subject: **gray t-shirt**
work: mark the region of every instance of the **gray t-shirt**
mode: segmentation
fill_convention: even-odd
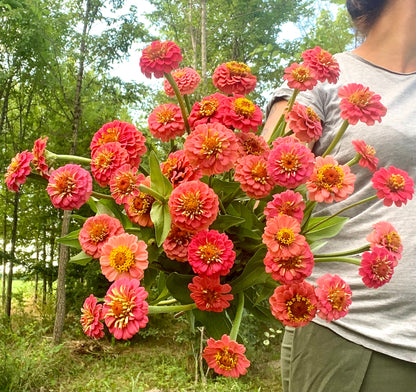
[[[324,248],[319,249],[318,253],[329,253],[358,248],[367,243],[366,237],[372,230],[372,225],[380,221],[387,221],[393,225],[401,237],[404,249],[391,281],[378,289],[368,288],[364,285],[358,272],[358,266],[340,262],[316,263],[311,281],[326,273],[337,274],[350,285],[353,295],[349,314],[345,317],[329,323],[318,318],[313,321],[329,328],[346,339],[382,353],[407,361],[416,362],[416,200],[412,199],[403,207],[385,207],[380,199],[346,211],[343,215],[351,218],[338,236],[329,240]],[[363,140],[375,148],[380,167],[394,166],[408,172],[412,179],[416,181],[416,73],[408,74],[395,73],[372,64],[352,53],[343,53],[335,56],[340,65],[341,73],[337,84],[320,83],[311,91],[301,93],[297,100],[315,110],[324,123],[323,137],[313,146],[315,155],[321,155],[330,143],[342,123],[339,106],[338,88],[349,83],[360,83],[381,96],[381,101],[387,108],[387,113],[380,123],[370,126],[360,122],[354,126],[349,126],[341,141],[331,153],[340,164],[344,164],[354,157],[355,151],[351,143],[355,139]],[[375,194],[371,181],[372,173],[367,169],[356,165],[351,169],[357,176],[354,193],[345,201],[331,204],[320,204],[316,210],[319,215],[330,215],[347,205],[354,203]],[[283,86],[275,91],[268,108],[278,99],[288,99],[293,91]]]

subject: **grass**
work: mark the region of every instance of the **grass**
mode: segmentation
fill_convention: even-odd
[[[30,312],[21,309],[15,312],[11,321],[3,319],[0,323],[0,391],[9,392],[124,392],[189,392],[193,391],[204,392],[260,392],[281,391],[278,348],[278,344],[262,345],[263,336],[261,330],[250,335],[246,343],[248,359],[252,359],[252,364],[247,374],[239,379],[231,379],[218,376],[204,368],[202,373],[196,370],[196,363],[199,363],[199,334],[192,334],[185,320],[165,315],[156,315],[150,318],[149,325],[130,341],[125,342],[107,338],[97,341],[90,340],[83,335],[78,321],[79,315],[68,315],[62,344],[55,346],[51,343],[52,318],[49,311],[38,312],[36,308],[30,307]],[[19,298],[13,305],[22,304]],[[24,286],[20,292],[25,292]]]

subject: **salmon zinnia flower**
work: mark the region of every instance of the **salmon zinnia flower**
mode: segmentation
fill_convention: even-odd
[[[225,233],[220,233],[216,230],[204,231],[199,232],[193,236],[188,247],[188,261],[195,273],[204,276],[212,276],[227,275],[234,263],[236,253],[233,250],[233,243]]]
[[[143,278],[144,274],[144,270],[148,267],[148,257],[147,246],[145,242],[137,239],[136,235],[125,233],[110,237],[107,242],[103,245],[100,259],[100,263],[102,272],[110,282],[124,278],[134,278],[139,280]]]
[[[196,102],[193,106],[188,119],[189,124],[192,131],[197,125],[209,123],[221,122],[221,118],[219,115],[218,110],[223,100],[228,97],[220,93],[215,93],[203,98],[201,102]]]
[[[243,345],[231,340],[225,333],[219,341],[212,338],[208,339],[207,346],[204,350],[202,356],[207,361],[208,367],[213,369],[217,373],[226,377],[232,377],[236,378],[247,373],[247,369],[250,365],[250,361],[244,356],[245,348]]]
[[[283,79],[287,81],[288,88],[296,89],[302,91],[310,90],[317,84],[317,80],[315,74],[309,66],[305,64],[292,63],[291,65],[284,70],[284,74]]]
[[[177,85],[181,95],[188,95],[193,93],[198,86],[200,82],[201,78],[197,71],[189,67],[185,67],[171,72],[171,74]],[[166,94],[170,97],[175,97],[175,93],[172,87],[169,82],[165,78],[164,83],[164,89]]]
[[[263,136],[258,136],[253,133],[239,132],[235,133],[235,134],[239,142],[240,149],[239,150],[241,156],[252,155],[261,156],[267,159],[270,152],[270,148]]]
[[[57,208],[65,210],[79,209],[89,198],[92,192],[92,179],[90,173],[79,165],[73,164],[68,164],[51,172],[47,188],[47,192],[51,199],[52,204]]]
[[[7,186],[10,191],[19,192],[19,186],[25,183],[28,175],[30,174],[31,170],[30,164],[33,159],[33,154],[26,150],[22,152],[17,154],[12,159],[10,165],[9,165],[5,174],[5,182]]]
[[[318,315],[319,317],[328,321],[336,320],[346,315],[352,302],[351,299],[352,293],[348,284],[337,275],[326,274],[316,280],[318,286],[315,291],[318,301]]]
[[[401,253],[403,249],[401,238],[395,228],[391,224],[387,222],[382,221],[373,225],[373,231],[366,238],[370,245],[371,249],[374,249],[376,247],[382,247],[392,253],[394,257],[398,260],[401,258]]]
[[[36,171],[43,177],[47,179],[49,178],[49,168],[46,163],[46,159],[44,153],[45,153],[46,145],[48,137],[40,138],[35,141],[32,151],[33,157],[32,163]]]
[[[80,232],[78,238],[83,251],[88,255],[96,259],[100,259],[103,245],[107,242],[110,237],[124,233],[124,228],[118,219],[109,216],[109,215],[103,214],[90,217],[85,221]]]
[[[245,64],[240,62],[232,61],[220,65],[216,68],[213,74],[212,79],[214,86],[224,93],[229,95],[234,93],[246,95],[255,89],[257,81],[257,77],[251,74],[251,69]]]
[[[145,300],[148,295],[144,288],[140,286],[140,280],[124,278],[118,280],[111,285],[107,292],[104,300],[103,315],[107,326],[116,339],[129,339],[138,332],[140,328],[144,328],[148,322],[148,305]]]
[[[199,310],[206,311],[221,312],[230,306],[229,301],[233,300],[233,294],[228,294],[231,290],[231,286],[228,284],[220,284],[220,280],[219,276],[215,277],[203,277],[195,276],[190,284],[188,284],[188,287],[191,292],[190,297],[194,300]]]
[[[153,110],[148,119],[149,130],[153,136],[164,142],[168,142],[170,140],[183,135],[185,132],[185,124],[179,106],[170,103],[160,105]]]
[[[366,123],[368,125],[374,125],[375,121],[381,122],[381,118],[386,114],[387,109],[380,101],[381,97],[362,85],[363,84],[351,83],[339,88],[338,94],[341,99],[340,105],[342,118],[348,120],[349,124],[355,125],[359,121]]]
[[[388,168],[381,168],[376,172],[374,174],[372,178],[373,187],[377,190],[377,194],[378,198],[383,199],[383,204],[386,206],[390,206],[394,203],[398,208],[404,204],[407,204],[407,201],[412,199],[414,191],[414,184],[413,179],[409,177],[408,173],[400,169],[391,166]]]
[[[144,227],[152,227],[153,223],[150,216],[151,209],[155,199],[154,197],[150,195],[140,191],[138,191],[127,198],[127,200],[124,204],[125,211],[130,221]],[[146,177],[141,184],[150,187],[150,178]]]
[[[184,150],[180,150],[170,153],[166,161],[161,164],[161,168],[162,172],[168,179],[172,184],[174,188],[183,182],[187,181],[198,180],[202,177],[202,173],[200,169],[192,167],[185,155]]]
[[[162,78],[165,73],[169,73],[178,67],[183,58],[181,51],[177,44],[171,41],[159,42],[161,41],[155,41],[143,50],[139,65],[140,65],[141,71],[147,78],[151,78],[152,74],[156,78]]]
[[[318,81],[322,82],[327,81],[334,84],[337,82],[340,72],[339,64],[333,56],[327,51],[317,46],[315,48],[307,50],[302,53],[302,57],[304,61],[304,64],[308,65],[314,72]]]
[[[338,202],[347,198],[354,190],[354,184],[356,176],[351,171],[348,165],[339,165],[337,161],[331,156],[326,156],[325,158],[317,157],[313,173],[306,185],[309,193],[309,200],[319,202],[332,203],[334,200]]]
[[[291,190],[287,190],[284,192],[273,195],[273,200],[267,203],[266,207],[264,209],[264,214],[266,217],[266,219],[270,219],[278,215],[287,215],[292,217],[296,219],[300,223],[302,222],[304,213],[303,212],[305,208],[305,203],[301,194],[297,192]]]
[[[291,111],[285,114],[285,118],[287,122],[289,129],[293,131],[296,137],[302,142],[309,143],[309,142],[318,140],[322,134],[322,126],[321,121],[318,115],[314,112],[312,108],[303,105],[299,103],[295,102]]]
[[[125,164],[115,171],[111,178],[109,183],[110,187],[110,191],[112,196],[117,204],[122,204],[126,202],[128,198],[139,193],[139,184],[145,180],[145,176],[140,173],[136,173],[138,169],[129,165],[130,164]]]
[[[356,152],[362,157],[358,162],[361,167],[366,167],[372,172],[376,172],[379,159],[375,155],[376,151],[372,146],[368,145],[362,140],[353,140],[352,143]]]
[[[172,223],[170,231],[168,235],[163,244],[163,248],[167,257],[172,260],[176,260],[180,262],[186,262],[188,259],[188,247],[192,237],[194,233],[189,231],[180,229],[180,228],[173,224]]]
[[[80,321],[83,328],[83,332],[88,336],[94,339],[101,339],[104,335],[104,325],[100,320],[102,317],[102,305],[100,304],[97,305],[97,298],[92,294],[87,298],[85,300],[83,306],[81,309],[82,315]]]

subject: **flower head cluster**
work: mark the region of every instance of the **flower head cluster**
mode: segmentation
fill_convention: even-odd
[[[179,136],[182,136],[185,132],[185,124],[181,113],[181,109],[176,104],[168,103],[157,106],[150,115],[148,119],[148,123],[149,129],[153,136],[160,139],[161,141],[166,142]]]
[[[336,83],[338,79],[340,72],[339,64],[333,56],[327,51],[323,49],[318,46],[314,47],[316,48],[306,50],[302,53],[302,57],[304,61],[304,64],[308,66],[312,70],[316,76],[317,80],[321,82],[327,81],[329,83]]]
[[[287,215],[292,217],[296,219],[300,223],[302,222],[304,213],[303,212],[305,208],[305,203],[301,194],[297,192],[290,190],[286,190],[285,192],[279,193],[273,195],[273,200],[267,203],[266,207],[264,209],[264,213],[267,219],[270,219],[278,215]]]
[[[32,164],[35,170],[43,177],[47,179],[49,178],[49,168],[46,162],[45,153],[48,137],[40,138],[35,141],[32,151],[33,157]]]
[[[372,172],[376,172],[379,159],[375,155],[376,152],[373,146],[368,145],[362,140],[353,140],[352,143],[357,153],[361,157],[358,163],[361,167],[368,168]]]
[[[223,100],[227,98],[225,95],[217,92],[209,96],[203,98],[201,102],[196,102],[193,106],[188,119],[189,124],[192,130],[198,125],[217,122],[221,122],[221,117],[218,110]]]
[[[151,209],[155,199],[154,197],[150,195],[140,191],[138,191],[129,196],[124,203],[124,208],[128,217],[130,221],[144,227],[152,227],[153,223],[150,216]],[[141,184],[150,187],[150,178],[146,177]]]
[[[28,175],[30,174],[31,170],[30,164],[33,159],[34,155],[26,150],[17,154],[11,161],[10,165],[9,165],[5,174],[5,182],[7,186],[10,191],[18,192],[19,186],[25,183]]]
[[[174,187],[178,186],[181,183],[187,181],[199,180],[202,176],[201,168],[191,166],[191,165],[185,154],[184,150],[179,150],[172,153],[170,153],[166,161],[161,164],[161,169],[163,174],[167,177]]]
[[[291,111],[288,112],[285,116],[286,121],[290,130],[292,130],[297,138],[302,142],[308,143],[317,140],[321,137],[322,133],[322,126],[321,121],[319,117],[312,108],[303,105],[299,103],[295,102]]]
[[[117,204],[121,204],[126,203],[128,199],[132,196],[136,195],[140,192],[139,187],[140,183],[144,182],[145,178],[143,174],[137,172],[138,168],[132,167],[128,164],[124,164],[116,170],[110,179],[109,183],[110,187],[110,191],[112,196]]]
[[[226,94],[241,94],[246,95],[255,89],[257,82],[257,77],[251,74],[251,69],[245,64],[240,62],[233,61],[222,64],[216,68],[212,77],[213,85]]]
[[[97,303],[97,298],[92,294],[87,298],[85,300],[83,306],[81,309],[82,315],[80,321],[83,328],[83,332],[88,336],[94,339],[101,339],[104,335],[104,326],[102,322],[99,321],[102,319],[102,305]]]
[[[270,150],[270,148],[263,136],[258,136],[252,132],[248,133],[244,132],[238,132],[234,135],[236,135],[240,147],[239,152],[241,156],[252,155],[262,156],[267,160]]]
[[[366,239],[370,244],[371,249],[374,249],[376,247],[380,247],[384,248],[388,251],[398,260],[400,259],[403,248],[402,242],[401,238],[395,228],[388,222],[381,221],[373,225],[373,231],[368,235]]]
[[[163,243],[163,248],[167,257],[173,260],[176,260],[180,262],[186,262],[188,259],[188,249],[189,245],[194,233],[186,230],[181,229],[172,223],[172,225],[168,235]]]
[[[197,71],[196,72],[193,68],[186,67],[179,69],[170,72],[177,85],[181,95],[188,95],[193,93],[198,86],[200,82],[201,78]],[[169,82],[165,78],[164,83],[164,89],[166,94],[170,97],[174,97],[175,93],[172,87]]]
[[[283,78],[287,81],[288,87],[294,89],[301,91],[311,90],[316,85],[318,81],[313,70],[308,65],[304,64],[293,63],[285,69]]]

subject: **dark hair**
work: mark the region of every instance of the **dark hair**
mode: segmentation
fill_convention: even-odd
[[[357,29],[363,34],[367,34],[374,24],[378,18],[388,1],[389,0],[346,0],[347,9]]]

